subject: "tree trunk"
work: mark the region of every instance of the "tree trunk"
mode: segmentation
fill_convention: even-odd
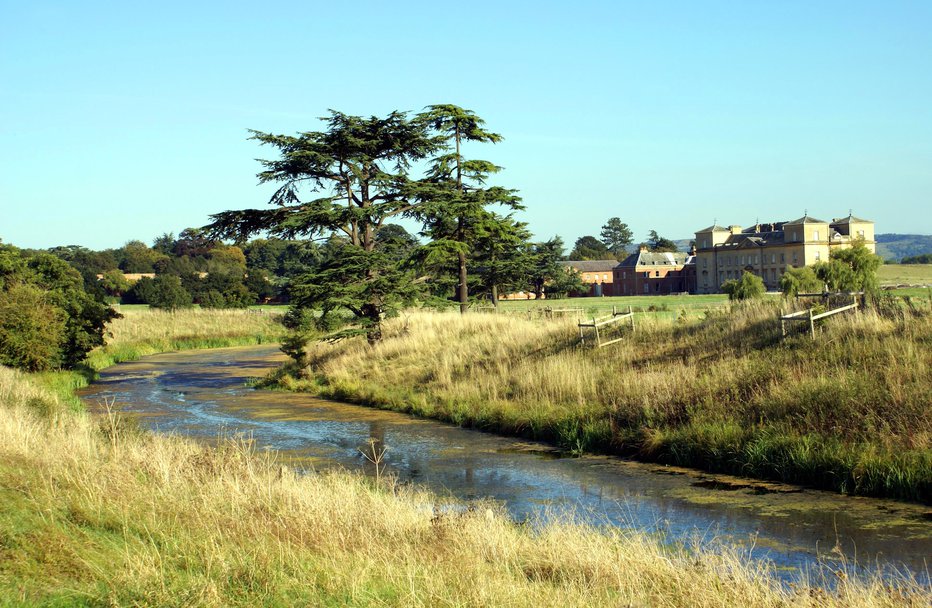
[[[373,346],[382,340],[381,315],[380,307],[375,304],[370,303],[362,306],[362,314],[369,324],[366,333],[366,337],[370,346]]]
[[[491,294],[493,306],[497,308],[498,306],[498,286],[494,284],[493,283],[491,290]]]
[[[460,310],[461,314],[465,314],[468,309],[467,261],[465,252],[460,251],[458,255],[459,273],[458,299],[460,303]],[[460,152],[461,136],[458,124],[455,133],[456,157],[456,179],[457,189],[461,194],[463,191],[462,174]],[[465,232],[464,219],[461,215],[458,219],[457,232],[457,239],[461,244],[465,244]]]
[[[458,298],[460,305],[460,313],[466,313],[468,308],[468,297],[467,274],[467,270],[466,257],[465,253],[461,252],[458,254],[459,264],[459,275]]]

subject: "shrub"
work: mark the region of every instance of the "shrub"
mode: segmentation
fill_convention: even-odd
[[[780,287],[784,295],[792,297],[800,293],[808,293],[821,292],[825,286],[811,267],[804,266],[800,268],[789,267],[780,279]]]
[[[49,303],[46,292],[32,285],[20,284],[0,292],[0,364],[29,371],[41,371],[60,366],[62,362],[61,346],[65,339],[65,312]]]
[[[192,306],[193,302],[192,295],[183,287],[179,277],[172,275],[159,275],[152,281],[152,292],[149,296],[149,301],[147,302],[151,307],[169,310],[173,310]]]
[[[760,298],[765,294],[766,290],[763,280],[758,276],[752,273],[745,271],[740,279],[727,281],[722,286],[722,290],[728,294],[730,300],[744,300]]]
[[[0,349],[7,364],[26,369],[47,369],[55,367],[74,367],[83,360],[87,352],[104,343],[104,326],[119,315],[100,299],[85,292],[83,277],[66,262],[52,255],[43,253],[27,257],[14,247],[0,245],[0,297],[2,297],[3,333]]]

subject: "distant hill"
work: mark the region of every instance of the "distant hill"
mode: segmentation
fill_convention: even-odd
[[[892,234],[888,233],[886,234],[878,234],[874,237],[877,243],[876,252],[885,260],[893,260],[898,261],[907,256],[913,256],[928,253],[932,253],[932,235],[920,235]]]
[[[886,261],[894,261],[899,262],[903,257],[912,256],[928,253],[932,253],[932,235],[914,235],[886,233],[876,235],[876,252]],[[675,242],[679,251],[688,252],[690,244],[693,239],[676,239]]]

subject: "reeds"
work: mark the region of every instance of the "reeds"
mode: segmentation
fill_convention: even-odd
[[[34,385],[26,376],[0,367],[0,605],[136,605],[167,606],[343,605],[364,606],[831,606],[862,607],[928,606],[931,592],[908,579],[859,581],[826,569],[831,592],[805,582],[790,588],[778,583],[766,564],[748,564],[741,553],[675,549],[645,535],[557,523],[534,527],[516,526],[490,505],[466,510],[446,507],[435,495],[388,482],[377,484],[347,473],[298,476],[276,462],[274,454],[256,451],[249,441],[233,438],[211,448],[181,439],[137,432],[108,418],[101,421],[59,407],[56,396]]]

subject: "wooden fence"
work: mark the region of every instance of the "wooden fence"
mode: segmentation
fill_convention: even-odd
[[[600,328],[615,325],[625,320],[629,321],[631,330],[634,331],[634,313],[629,305],[627,312],[619,313],[614,305],[611,316],[600,319],[593,317],[590,323],[578,322],[580,338],[580,344],[584,345],[586,343],[585,332],[585,328],[589,328],[593,329],[595,337],[595,343],[598,349],[620,341],[623,337],[614,338],[603,342],[601,337]]]
[[[799,322],[808,324],[810,336],[815,339],[815,321],[822,319],[851,310],[857,311],[859,305],[856,300],[854,303],[836,308],[819,314],[814,314],[814,309],[812,308],[788,314],[781,314],[779,318],[781,325],[781,333],[784,339],[787,335],[787,323]]]

